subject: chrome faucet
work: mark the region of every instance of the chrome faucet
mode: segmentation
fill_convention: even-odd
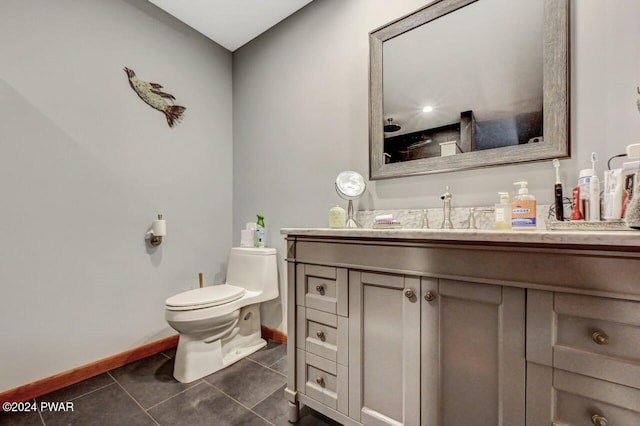
[[[429,228],[428,213],[428,209],[424,209],[422,210],[421,219],[421,224],[420,228],[423,229],[427,229]]]
[[[444,194],[442,194],[440,198],[444,201],[443,210],[443,221],[440,229],[453,229],[453,225],[451,219],[451,203],[452,195],[449,191],[449,187],[447,186]]]
[[[495,213],[495,208],[491,207],[487,207],[473,208],[473,207],[469,209],[469,223],[468,228],[471,229],[478,229],[477,227],[475,214],[478,213]]]

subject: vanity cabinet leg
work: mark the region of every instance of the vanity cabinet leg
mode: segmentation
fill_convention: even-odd
[[[296,423],[298,420],[299,412],[298,407],[298,403],[293,403],[289,401],[288,402],[288,421],[291,423]]]

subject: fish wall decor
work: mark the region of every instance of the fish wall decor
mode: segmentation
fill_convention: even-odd
[[[162,86],[160,84],[147,82],[140,80],[132,69],[125,67],[124,70],[127,74],[128,80],[132,88],[142,100],[150,106],[164,113],[166,117],[169,127],[172,127],[180,121],[186,108],[178,105],[173,105],[174,96],[161,90]],[[170,105],[165,99],[172,100]]]

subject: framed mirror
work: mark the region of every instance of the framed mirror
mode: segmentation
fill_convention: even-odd
[[[568,132],[569,66],[569,0],[437,0],[421,9],[370,33],[370,97],[369,122],[370,178],[376,179],[436,173],[568,157],[570,148]]]

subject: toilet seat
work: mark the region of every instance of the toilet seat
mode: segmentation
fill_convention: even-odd
[[[187,291],[173,296],[166,300],[166,309],[174,311],[183,311],[201,309],[212,307],[232,302],[242,297],[246,289],[228,284],[221,285],[214,285]]]

